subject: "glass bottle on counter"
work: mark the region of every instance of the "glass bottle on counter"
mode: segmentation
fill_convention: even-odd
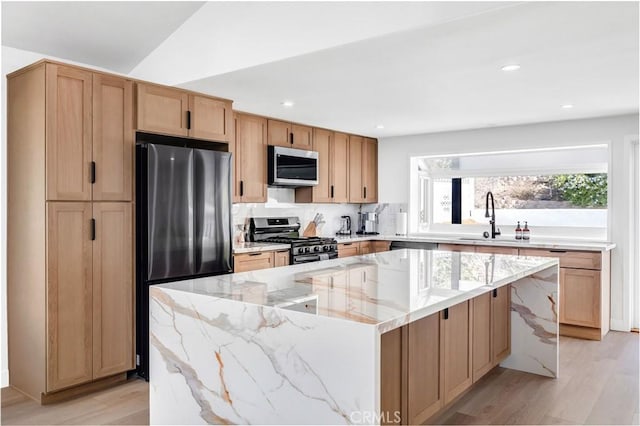
[[[523,231],[520,225],[520,223],[518,220],[517,225],[517,226],[515,230],[515,236],[516,240],[521,240],[523,237]]]
[[[530,230],[528,227],[527,221],[525,221],[524,227],[522,230],[522,239],[528,241],[530,238]]]

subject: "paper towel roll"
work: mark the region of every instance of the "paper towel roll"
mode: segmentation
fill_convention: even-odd
[[[398,212],[400,213],[396,213],[396,235],[406,235],[407,233],[407,212]]]

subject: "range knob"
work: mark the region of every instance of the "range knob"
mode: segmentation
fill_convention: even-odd
[[[305,247],[304,249],[305,253],[309,253],[310,252],[310,248],[309,247]]]
[[[324,246],[323,247],[323,251],[329,251],[330,249],[330,247],[326,245]]]
[[[303,248],[299,248],[298,247],[297,252],[300,254],[304,253],[304,249]]]
[[[321,250],[320,246],[315,246],[314,248],[314,252],[317,252]]]

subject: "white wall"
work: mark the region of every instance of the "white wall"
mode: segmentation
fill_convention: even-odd
[[[408,203],[410,191],[410,157],[419,155],[450,154],[469,152],[499,151],[513,149],[540,148],[605,143],[609,144],[610,158],[610,191],[608,239],[618,245],[612,254],[611,313],[611,328],[618,330],[630,330],[632,297],[630,293],[634,263],[638,260],[631,257],[633,237],[628,231],[632,220],[630,204],[632,187],[630,183],[632,178],[632,139],[637,138],[639,122],[637,114],[626,115],[579,120],[552,122],[524,125],[384,138],[379,143],[379,201],[383,203]]]

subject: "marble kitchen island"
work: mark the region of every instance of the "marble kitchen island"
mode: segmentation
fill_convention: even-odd
[[[150,424],[342,424],[411,423],[428,419],[471,384],[473,336],[478,336],[480,309],[472,302],[507,289],[507,312],[510,349],[499,365],[551,377],[558,375],[558,259],[405,249],[395,251],[177,282],[150,287]],[[447,347],[462,352],[455,342],[455,333],[463,333],[454,325],[459,311],[464,313],[465,337],[456,340],[465,342],[468,370],[462,384],[448,392],[447,383],[460,373],[447,371]],[[420,354],[419,365],[435,364],[437,380],[411,384],[411,379],[420,373],[410,371],[412,354]],[[422,349],[436,348],[435,361],[405,340],[428,321],[435,324],[434,335],[424,326]],[[427,404],[423,390],[435,387],[436,398]]]

